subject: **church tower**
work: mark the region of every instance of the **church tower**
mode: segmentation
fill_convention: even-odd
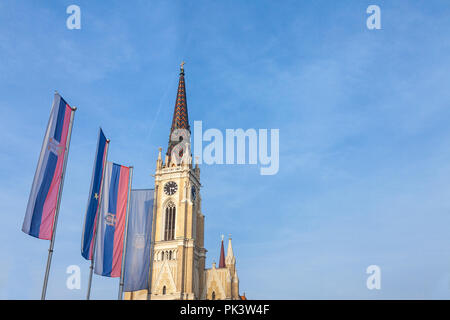
[[[200,299],[205,263],[206,251],[204,247],[204,216],[201,212],[200,179],[200,170],[197,165],[193,169],[190,148],[190,126],[189,126],[183,63],[182,62],[179,77],[178,88],[167,150],[163,161],[160,148],[156,165],[155,180],[155,206],[153,267],[151,271],[151,299]]]
[[[163,159],[161,147],[156,162],[154,197],[153,242],[152,262],[149,274],[151,293],[148,297],[148,290],[143,290],[125,293],[125,299],[150,299],[154,300],[195,299],[246,299],[239,295],[239,280],[237,275],[236,264],[230,236],[226,256],[222,237],[220,260],[218,269],[214,263],[211,269],[205,269],[205,260],[207,251],[204,247],[204,216],[201,209],[200,180],[200,170],[197,163],[193,168],[190,141],[190,129],[187,106],[184,67],[182,62],[179,77],[178,88],[170,132],[168,147]]]

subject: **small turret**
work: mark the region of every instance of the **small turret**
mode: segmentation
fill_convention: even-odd
[[[161,169],[162,167],[162,159],[161,155],[162,149],[163,148],[159,147],[159,151],[157,161],[157,170]]]

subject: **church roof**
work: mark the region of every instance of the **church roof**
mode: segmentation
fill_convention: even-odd
[[[172,122],[169,139],[169,146],[166,154],[170,156],[173,146],[179,142],[171,142],[170,137],[175,129],[187,129],[190,133],[190,128],[188,119],[187,102],[186,97],[186,93],[184,73],[184,62],[182,62],[180,70],[178,88],[176,100],[174,110]]]

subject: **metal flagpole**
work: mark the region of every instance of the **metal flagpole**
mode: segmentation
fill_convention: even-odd
[[[150,259],[149,268],[150,268],[149,272],[148,287],[148,291],[147,300],[151,300],[152,280],[153,262],[154,256],[155,228],[155,224],[156,220],[155,219],[157,204],[158,186],[155,187],[153,210],[152,213],[152,224],[150,252]]]
[[[63,168],[61,176],[61,180],[60,187],[58,192],[56,209],[54,217],[53,226],[52,237],[50,242],[49,251],[46,269],[42,291],[41,300],[45,300],[47,288],[49,274],[51,263],[54,245],[57,223],[60,205],[61,197],[64,181],[64,179],[67,162],[70,145],[74,116],[77,109],[76,107],[71,107],[72,110],[71,115],[69,128],[68,132],[68,136],[66,142],[66,147],[64,159]]]
[[[124,277],[125,262],[126,250],[127,239],[128,233],[127,235],[129,213],[131,190],[132,179],[133,169],[133,165],[128,168],[130,169],[129,180],[128,190],[127,203],[126,215],[125,226],[124,234],[123,249],[122,255],[121,270],[121,274],[120,278],[119,289],[118,300],[122,300],[123,295]]]
[[[102,198],[102,193],[104,182],[104,178],[106,170],[107,156],[108,158],[109,145],[110,139],[106,139],[106,147],[105,162],[103,165],[103,170],[101,184],[99,192],[99,198],[97,212],[97,218],[96,218],[94,223],[93,238],[94,243],[93,244],[92,252],[92,256],[90,268],[90,272],[88,285],[87,298],[85,299],[89,300],[90,298],[90,294],[93,274],[95,254],[96,242],[97,226],[99,217]]]

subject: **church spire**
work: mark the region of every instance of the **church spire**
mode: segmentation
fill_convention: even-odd
[[[226,267],[225,262],[224,246],[223,239],[224,241],[224,236],[222,235],[221,247],[220,258],[219,264],[219,268],[224,268]]]
[[[170,138],[174,130],[179,129],[186,129],[190,132],[190,128],[188,118],[187,104],[184,74],[184,60],[180,65],[180,70],[178,88],[176,100],[174,110],[172,123],[170,132],[168,149],[166,154],[170,157],[173,148],[179,141],[171,141]]]
[[[229,238],[227,251],[226,262],[227,265],[234,265],[236,260],[235,259],[232,247],[231,236],[230,234]]]

